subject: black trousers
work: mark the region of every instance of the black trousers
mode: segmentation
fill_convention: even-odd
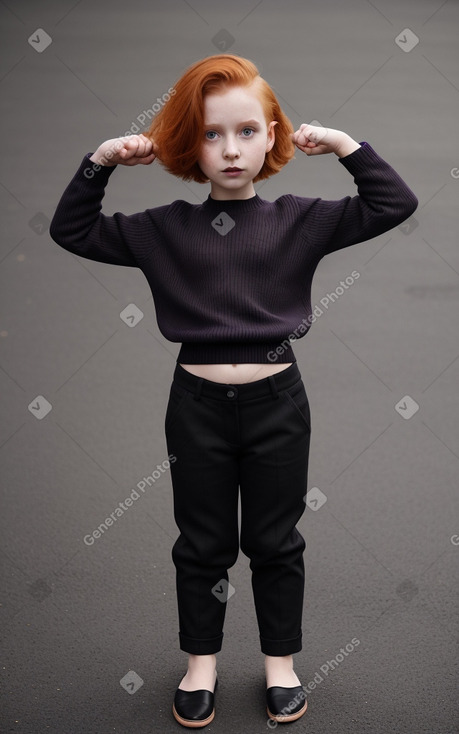
[[[302,615],[304,591],[304,539],[295,526],[305,510],[310,433],[309,403],[298,367],[295,362],[279,373],[254,382],[232,385],[210,381],[193,375],[176,363],[165,418],[165,429],[168,452],[177,458],[170,466],[174,503],[174,517],[181,534],[173,546],[172,555],[176,573],[180,649],[192,654],[212,654],[221,650],[228,591],[228,569],[236,563],[239,547],[250,560],[253,593],[262,653],[282,657],[302,649]],[[239,488],[241,500],[241,524],[239,541],[238,512]]]

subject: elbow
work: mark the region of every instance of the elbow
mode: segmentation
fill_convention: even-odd
[[[50,224],[49,229],[49,234],[52,240],[61,248],[71,253],[84,256],[82,244],[75,239],[65,226],[63,222],[59,223],[53,219]]]
[[[398,209],[398,213],[396,217],[396,220],[393,226],[397,226],[401,224],[411,217],[416,210],[419,203],[417,198],[415,194],[410,190],[409,190],[400,205]]]
[[[64,239],[63,230],[54,216],[50,224],[49,229],[49,235],[53,241],[60,245],[63,243]]]
[[[49,234],[52,240],[61,247],[71,252],[75,252],[75,237],[71,233],[65,223],[54,218],[53,218],[49,227]]]
[[[419,202],[418,199],[414,193],[410,190],[409,195],[407,201],[406,210],[407,208],[407,217],[412,215],[416,210],[418,207]]]
[[[52,220],[49,227],[49,234],[52,240],[58,244],[59,244],[59,236],[58,229],[54,223],[54,220]]]

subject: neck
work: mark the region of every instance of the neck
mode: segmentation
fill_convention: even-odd
[[[210,194],[211,198],[215,200],[227,201],[236,199],[239,200],[249,199],[255,196],[255,190],[252,182],[250,182],[243,187],[236,189],[229,190],[218,186],[212,182]]]

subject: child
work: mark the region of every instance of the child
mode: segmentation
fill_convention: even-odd
[[[275,722],[293,721],[304,714],[307,705],[303,689],[293,669],[293,655],[302,649],[301,629],[304,587],[303,538],[295,526],[304,512],[311,422],[308,399],[289,339],[306,334],[312,321],[310,294],[314,270],[325,255],[378,236],[404,221],[417,208],[417,198],[395,171],[366,142],[358,143],[344,132],[301,123],[295,132],[274,94],[251,61],[225,53],[199,60],[182,75],[146,133],[106,141],[85,157],[58,204],[50,229],[51,238],[69,252],[100,262],[141,268],[151,286],[159,329],[168,341],[181,342],[165,417],[167,450],[177,458],[170,466],[175,517],[180,533],[171,553],[176,570],[180,649],[188,653],[188,669],[174,696],[173,715],[184,727],[203,727],[215,718],[216,654],[221,649],[228,588],[228,569],[235,564],[240,548],[250,560],[254,600],[265,667],[268,717]],[[111,217],[100,213],[105,187],[116,165],[150,164],[156,159],[172,174],[186,181],[210,182],[210,193],[200,206],[180,200],[127,216],[118,212]],[[332,201],[285,194],[272,203],[259,197],[253,184],[278,172],[294,156],[295,146],[309,156],[334,153],[354,178],[359,194]],[[241,526],[239,543],[238,512],[239,488],[241,499]]]

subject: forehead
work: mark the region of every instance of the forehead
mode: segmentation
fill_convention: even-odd
[[[263,122],[263,109],[260,101],[254,89],[249,87],[232,87],[223,89],[221,92],[206,95],[204,102],[204,114],[206,124],[219,122],[223,120],[227,122],[243,119],[253,118]]]

